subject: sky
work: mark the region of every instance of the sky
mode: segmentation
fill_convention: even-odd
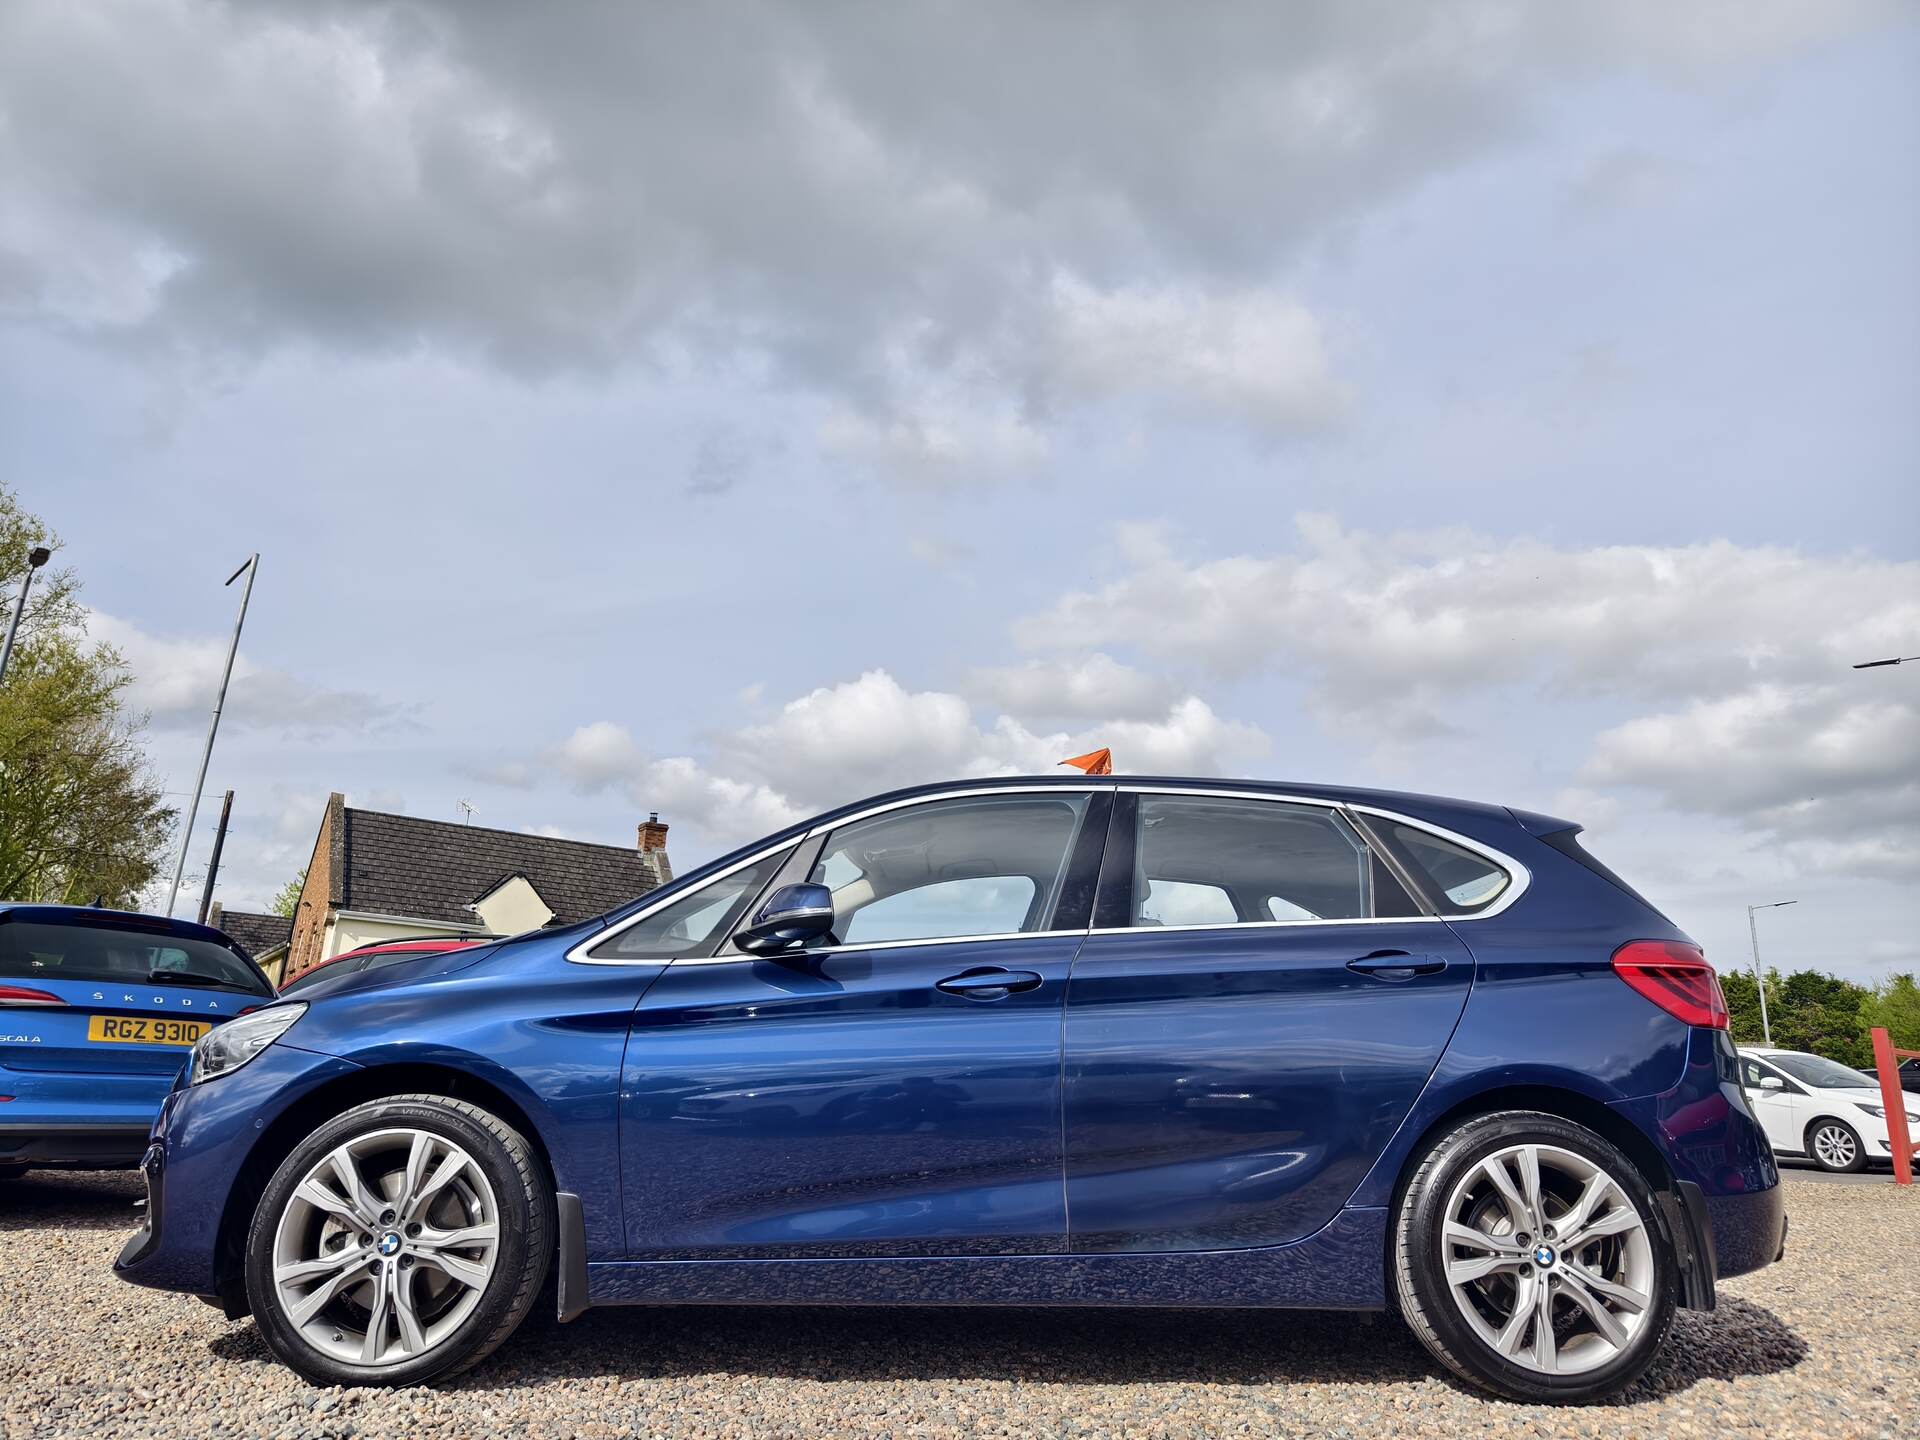
[[[919,779],[1036,772],[1102,744],[1125,770],[1390,786],[1562,814],[1726,967],[1749,962],[1748,904],[1797,900],[1761,917],[1764,959],[1871,979],[1920,966],[1920,667],[1850,669],[1920,641],[1920,8],[1826,0],[1514,4],[627,6],[161,0],[15,0],[0,9],[0,474],[61,536],[99,636],[133,666],[157,774],[185,809],[238,595],[221,581],[254,550],[263,559],[207,790],[237,794],[218,898],[257,908],[306,861],[329,791],[375,808],[621,844],[657,810],[680,868],[816,810]],[[187,872],[203,870],[217,802],[202,806]]]

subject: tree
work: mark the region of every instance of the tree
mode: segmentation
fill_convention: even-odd
[[[133,677],[116,651],[88,640],[74,572],[61,568],[37,578],[0,694],[0,898],[45,902],[131,904],[160,871],[176,817],[149,771],[142,743],[146,717],[128,711],[124,694]],[[10,609],[25,553],[34,544],[58,545],[54,536],[0,483],[0,569],[4,569],[4,604]]]
[[[1743,969],[1732,969],[1720,973],[1718,977],[1728,1007],[1731,1037],[1736,1044],[1757,1046],[1764,1043],[1758,988],[1751,971]],[[1773,998],[1773,988],[1769,987],[1769,1003]]]
[[[289,918],[296,916],[298,904],[307,876],[308,868],[303,866],[294,878],[290,880],[277,892],[268,905],[270,913]]]
[[[1811,970],[1799,970],[1777,981],[1770,975],[1768,995],[1774,1044],[1779,1047],[1824,1055],[1845,1065],[1857,1067],[1871,1065],[1871,1047],[1861,1020],[1862,1003],[1871,997],[1869,990],[1853,981]]]
[[[1885,1027],[1895,1048],[1920,1051],[1920,988],[1913,973],[1899,973],[1880,983],[1861,1004],[1860,1017],[1863,1032],[1876,1027]]]

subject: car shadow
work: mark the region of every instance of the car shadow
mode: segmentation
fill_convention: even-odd
[[[1056,1384],[1376,1384],[1448,1378],[1398,1320],[1349,1312],[1066,1309],[928,1309],[707,1307],[596,1309],[567,1326],[536,1314],[498,1354],[449,1388],[482,1395],[555,1379],[677,1379],[722,1373],[833,1383],[990,1380]],[[1806,1344],[1770,1310],[1725,1295],[1714,1315],[1680,1312],[1655,1364],[1614,1405],[1644,1404],[1686,1389],[1703,1379],[1778,1372],[1798,1364],[1808,1354]],[[266,1358],[265,1347],[250,1324],[228,1331],[210,1344],[214,1354],[229,1360]]]
[[[137,1171],[96,1172],[35,1170],[15,1179],[0,1179],[0,1233],[42,1228],[133,1231],[141,1224],[143,1213],[135,1204],[145,1197],[144,1184]]]

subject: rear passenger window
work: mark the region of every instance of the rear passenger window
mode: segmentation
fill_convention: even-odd
[[[1352,919],[1413,913],[1412,904],[1395,881],[1377,868],[1362,838],[1334,812],[1316,807],[1244,799],[1141,794],[1131,923],[1139,927]]]
[[[1510,874],[1487,858],[1418,828],[1387,821],[1386,830],[1444,911],[1453,914],[1470,914],[1490,906],[1513,883]]]

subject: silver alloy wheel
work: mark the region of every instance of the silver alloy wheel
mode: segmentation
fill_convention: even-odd
[[[467,1151],[442,1136],[419,1129],[393,1127],[358,1136],[337,1146],[310,1168],[292,1192],[278,1222],[273,1247],[273,1286],[283,1314],[311,1347],[337,1361],[364,1366],[388,1366],[416,1359],[444,1341],[474,1312],[493,1273],[499,1249],[499,1207],[487,1177]]]
[[[1448,1198],[1440,1241],[1442,1265],[1454,1303],[1479,1338],[1506,1361],[1545,1374],[1575,1374],[1601,1367],[1627,1350],[1654,1307],[1654,1252],[1645,1224],[1628,1192],[1597,1163],[1573,1151],[1552,1145],[1520,1144],[1494,1152],[1466,1171]]]
[[[1844,1128],[1836,1124],[1828,1123],[1817,1127],[1813,1139],[1813,1147],[1816,1158],[1823,1164],[1832,1169],[1847,1169],[1855,1163],[1857,1150],[1854,1136]]]

